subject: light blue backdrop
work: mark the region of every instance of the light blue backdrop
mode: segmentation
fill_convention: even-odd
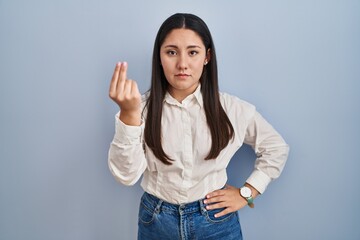
[[[211,29],[217,49],[221,90],[234,94],[256,105],[260,111],[284,137],[291,146],[291,154],[282,176],[270,186],[265,194],[257,199],[255,209],[244,208],[240,213],[245,239],[298,240],[341,239],[360,240],[360,160],[359,156],[360,114],[360,1],[343,0],[209,1],[168,1],[74,0],[50,1],[0,0],[0,240],[61,240],[136,239],[138,202],[142,191],[138,183],[133,187],[122,186],[113,179],[107,167],[107,152],[114,133],[114,115],[118,107],[108,99],[108,86],[116,61],[129,61],[129,77],[137,80],[143,93],[149,86],[152,48],[157,29],[168,16],[176,12],[192,12],[203,18]],[[250,148],[245,147],[236,154],[229,167],[229,184],[240,186],[250,173],[254,157]]]

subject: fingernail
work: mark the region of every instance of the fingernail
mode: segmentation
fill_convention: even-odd
[[[206,200],[203,201],[205,205],[207,202],[207,200]]]
[[[121,62],[117,62],[117,66],[121,66]]]
[[[219,216],[216,214],[213,216],[216,218]]]
[[[127,66],[127,62],[124,62],[123,65],[126,66]]]

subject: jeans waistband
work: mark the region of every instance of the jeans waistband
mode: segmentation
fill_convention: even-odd
[[[164,211],[181,213],[182,214],[191,213],[199,211],[203,212],[206,211],[206,204],[202,203],[204,199],[202,199],[192,202],[184,204],[175,204],[169,203],[160,199],[155,196],[145,192],[143,196],[143,201],[145,201],[153,207],[154,207],[156,212]]]

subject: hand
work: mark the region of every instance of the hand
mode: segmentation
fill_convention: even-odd
[[[136,82],[127,78],[127,68],[128,66],[126,62],[121,63],[119,62],[116,66],[113,74],[110,86],[109,95],[112,100],[117,103],[121,110],[120,114],[120,118],[125,124],[132,125],[140,125],[141,121],[141,111],[140,107],[141,103],[141,95],[138,89]]]
[[[205,204],[210,204],[206,206],[206,209],[209,210],[221,208],[225,208],[224,210],[219,213],[215,214],[215,217],[220,217],[229,213],[234,212],[242,208],[248,204],[246,200],[240,195],[239,189],[229,185],[226,185],[226,188],[224,189],[214,191],[206,195],[206,199],[204,201]]]

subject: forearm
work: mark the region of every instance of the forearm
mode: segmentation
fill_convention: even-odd
[[[125,185],[133,185],[138,181],[142,174],[145,170],[147,166],[145,156],[141,145],[120,145],[113,141],[110,147],[109,152],[108,160],[109,168],[111,172],[115,179]]]
[[[263,193],[271,181],[279,177],[284,167],[288,157],[289,147],[288,145],[277,131],[259,114],[255,112],[254,118],[250,122],[246,132],[245,143],[251,145],[255,152],[257,157],[255,161],[254,170],[249,177],[246,182],[255,188],[259,193]]]
[[[120,113],[119,118],[124,124],[131,126],[140,126],[141,124],[141,110],[139,109],[136,111],[126,111],[122,110]]]
[[[109,167],[111,172],[118,181],[126,185],[133,185],[140,178],[142,174],[145,170],[147,166],[147,162],[145,156],[142,139],[143,131],[143,125],[137,126],[133,126],[127,125],[120,120],[120,116],[118,112],[115,117],[116,124],[115,125],[115,134],[112,142],[110,146],[108,157],[108,161]]]
[[[289,148],[284,142],[284,145],[272,149],[268,148],[265,153],[259,154],[255,162],[253,171],[246,181],[249,184],[257,190],[261,195],[265,191],[267,187],[270,183],[272,181],[280,176],[286,162],[288,155]]]

